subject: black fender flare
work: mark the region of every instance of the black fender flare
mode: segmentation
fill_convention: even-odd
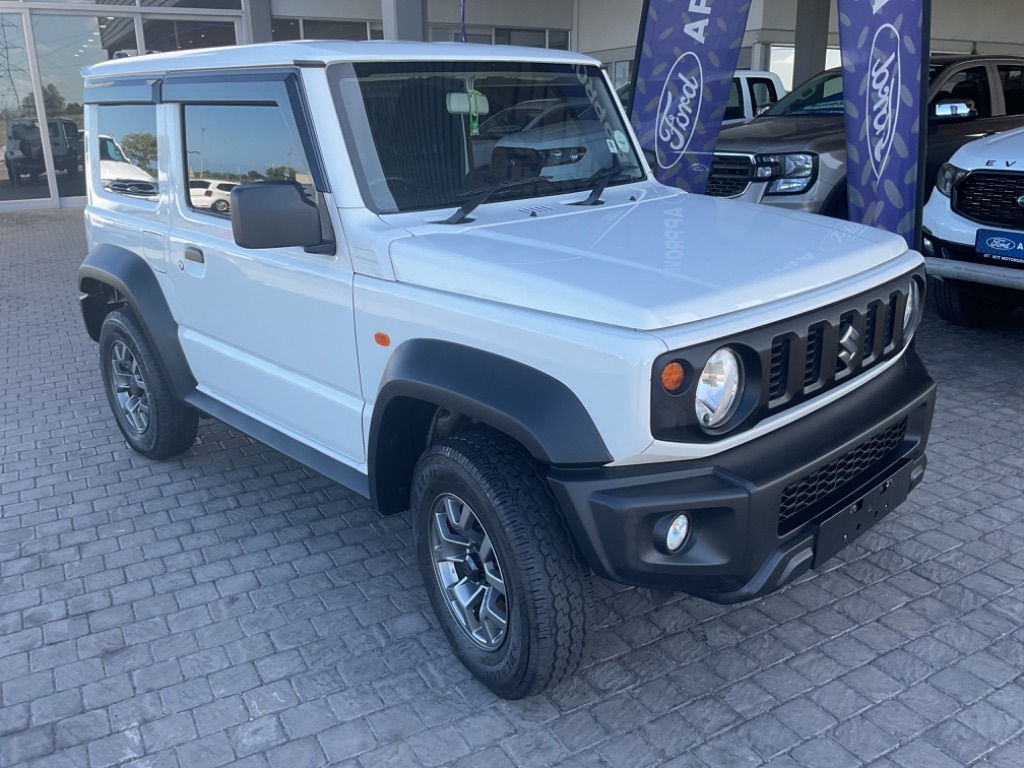
[[[136,316],[160,361],[172,392],[177,400],[183,401],[196,388],[196,381],[187,362],[178,337],[178,327],[155,275],[145,259],[132,251],[110,244],[101,244],[92,249],[79,268],[78,281],[83,318],[90,337],[97,342],[104,317],[117,304],[127,304]]]
[[[397,346],[385,369],[371,419],[368,450],[368,470],[372,502],[381,513],[388,514],[407,509],[412,471],[423,449],[430,418],[423,410],[414,411],[400,407],[401,401],[426,403],[453,410],[504,433],[521,444],[541,464],[571,467],[600,466],[613,460],[585,406],[564,383],[541,371],[500,355],[447,341],[432,339],[414,339]],[[424,443],[411,445],[409,440],[422,435]]]

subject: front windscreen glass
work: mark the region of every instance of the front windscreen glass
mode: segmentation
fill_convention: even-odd
[[[816,76],[785,96],[765,113],[768,116],[843,116],[845,112],[841,71],[829,71]]]
[[[610,186],[643,179],[643,171],[614,97],[598,68],[563,64],[514,62],[377,62],[333,65],[328,71],[337,107],[367,205],[381,213],[456,207],[493,186],[489,201],[588,190],[607,177]]]

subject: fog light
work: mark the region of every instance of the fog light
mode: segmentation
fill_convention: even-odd
[[[669,552],[676,552],[682,547],[688,536],[690,524],[689,517],[685,514],[680,514],[673,519],[665,535],[665,545]]]

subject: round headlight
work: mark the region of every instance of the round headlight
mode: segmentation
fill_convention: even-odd
[[[736,353],[726,347],[722,347],[713,353],[701,373],[696,388],[696,413],[701,424],[706,427],[715,427],[725,422],[733,413],[738,402],[741,389],[742,370],[740,361]]]
[[[920,285],[917,280],[911,279],[905,309],[903,321],[903,325],[904,341],[909,342],[917,328],[923,316],[923,304]]]

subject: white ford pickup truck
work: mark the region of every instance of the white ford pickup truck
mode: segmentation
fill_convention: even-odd
[[[300,42],[140,56],[85,69],[89,251],[78,273],[84,323],[99,346],[99,366],[114,419],[131,448],[155,460],[190,450],[202,415],[222,420],[364,495],[381,515],[409,512],[424,589],[457,656],[497,695],[512,698],[534,694],[575,671],[581,657],[591,576],[730,603],[767,594],[827,560],[900,504],[923,476],[935,386],[910,344],[922,313],[924,260],[897,236],[815,216],[685,193],[656,183],[606,77],[592,58],[557,51],[453,44]],[[551,121],[503,136],[480,130],[488,116],[542,99]],[[151,181],[99,161],[99,138],[154,151],[130,159]],[[210,178],[234,183],[226,211],[193,202],[189,182]]]

